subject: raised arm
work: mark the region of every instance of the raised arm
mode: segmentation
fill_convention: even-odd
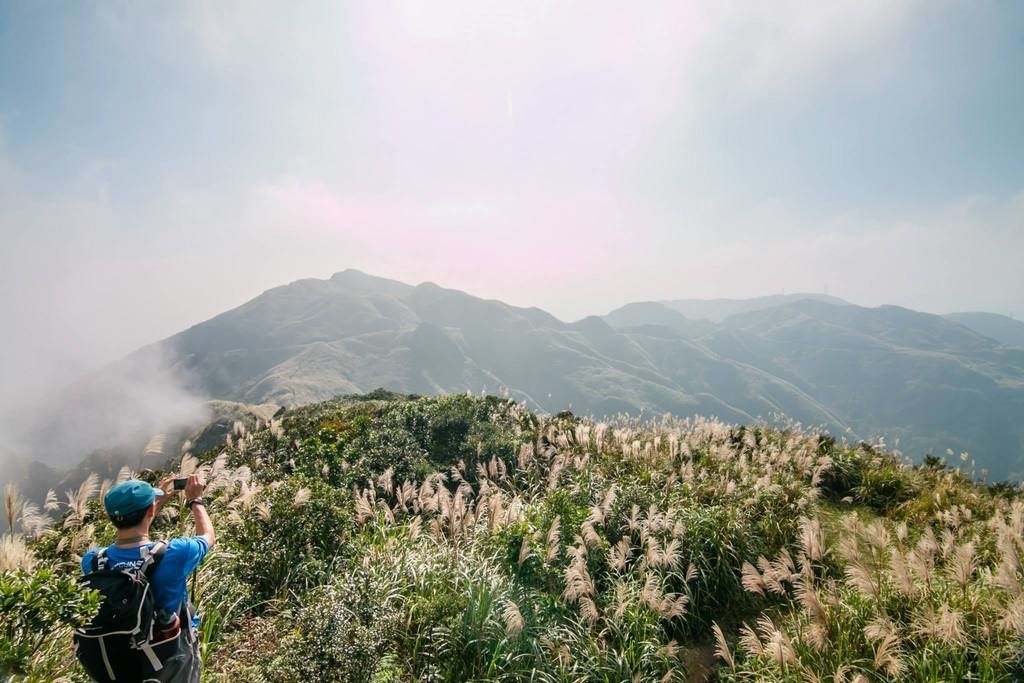
[[[195,525],[195,535],[204,537],[208,546],[212,548],[216,539],[215,531],[210,517],[204,505],[200,503],[196,503],[190,506]],[[205,488],[196,474],[189,476],[185,489],[186,500],[202,498]]]

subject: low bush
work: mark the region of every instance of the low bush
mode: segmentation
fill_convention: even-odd
[[[54,681],[67,675],[74,669],[75,661],[70,647],[71,630],[88,622],[98,609],[100,600],[98,592],[81,589],[73,575],[59,573],[49,568],[41,568],[31,572],[21,570],[0,572],[0,675],[6,680],[19,680],[45,682]]]
[[[298,607],[279,618],[277,626],[283,637],[266,668],[267,679],[276,683],[306,683],[313,681],[328,683],[369,683],[385,663],[384,658],[398,628],[398,612],[392,587],[363,571],[353,569],[340,573],[331,583],[314,588],[302,596]]]
[[[268,487],[254,497],[248,510],[238,513],[221,540],[222,549],[235,557],[230,569],[241,583],[250,589],[252,602],[259,604],[271,599],[284,597],[291,591],[302,591],[330,580],[340,559],[348,552],[347,544],[353,527],[351,506],[352,496],[348,490],[334,488],[317,479],[298,476],[279,481],[279,486]]]

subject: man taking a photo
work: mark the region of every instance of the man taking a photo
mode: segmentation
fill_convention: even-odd
[[[172,486],[172,478],[163,479],[158,489],[141,480],[129,480],[112,487],[104,497],[104,507],[117,532],[114,543],[104,548],[94,548],[84,555],[81,563],[86,583],[103,593],[106,599],[91,627],[82,630],[76,638],[79,659],[97,681],[152,681],[183,683],[199,683],[201,666],[197,634],[192,622],[194,614],[187,590],[186,579],[198,566],[215,542],[215,532],[203,500],[204,486],[196,475],[190,475],[184,485],[184,494],[195,524],[195,536],[156,541],[150,538],[150,526],[170,497],[165,491]]]

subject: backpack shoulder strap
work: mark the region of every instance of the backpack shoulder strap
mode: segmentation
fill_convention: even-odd
[[[91,563],[91,571],[94,572],[100,570],[106,570],[108,562],[107,553],[108,547],[100,547],[93,555]]]
[[[144,559],[141,570],[148,580],[163,558],[168,546],[166,541],[160,540],[151,547],[143,551]]]

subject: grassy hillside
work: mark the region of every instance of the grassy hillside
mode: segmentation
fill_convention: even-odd
[[[982,312],[947,313],[944,317],[967,327],[977,332],[993,339],[1005,346],[1024,348],[1024,322],[1002,315]]]
[[[457,395],[412,399],[382,392],[294,409],[250,431],[240,425],[224,445],[184,457],[180,470],[205,475],[220,541],[199,572],[197,592],[208,681],[656,681],[660,680],[877,681],[1020,680],[1024,627],[1024,503],[1015,487],[977,485],[935,459],[915,469],[870,446],[851,447],[795,428],[742,427],[701,419],[595,423],[565,414],[542,418],[503,398]],[[69,625],[93,608],[87,597],[69,603],[78,554],[113,535],[95,496],[110,482],[91,481],[44,512],[58,519],[48,531],[41,512],[8,495],[8,512],[20,534],[3,536],[0,563],[0,667],[31,680],[76,679],[66,646]],[[188,528],[183,511],[171,504],[158,522],[158,533],[174,535]]]
[[[772,295],[743,299],[684,299],[668,300],[660,302],[664,307],[677,312],[689,319],[697,320],[704,319],[720,323],[730,316],[773,308],[803,301],[816,301],[838,306],[848,305],[848,302],[839,298],[817,293],[793,293],[795,294]]]

